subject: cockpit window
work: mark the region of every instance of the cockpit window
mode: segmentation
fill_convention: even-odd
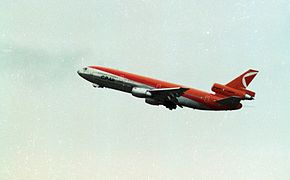
[[[87,68],[87,67],[85,67],[84,69],[86,72]]]

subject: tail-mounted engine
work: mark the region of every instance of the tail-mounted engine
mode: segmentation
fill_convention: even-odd
[[[245,100],[252,100],[255,95],[255,92],[250,91],[245,89],[241,89],[241,90],[233,88],[223,85],[216,83],[212,86],[212,91],[218,94],[226,96],[236,96],[241,98]]]

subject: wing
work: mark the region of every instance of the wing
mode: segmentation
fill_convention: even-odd
[[[239,104],[241,100],[241,98],[233,96],[229,97],[223,99],[217,100],[218,103],[222,105],[231,106],[229,107],[235,106]]]
[[[171,110],[176,108],[178,104],[177,96],[178,97],[180,97],[185,91],[189,90],[189,88],[175,87],[173,88],[167,88],[151,89],[148,91],[152,94],[152,98],[160,102],[162,102],[162,104]],[[183,106],[178,105],[181,107]]]

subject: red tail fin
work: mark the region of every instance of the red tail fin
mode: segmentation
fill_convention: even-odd
[[[244,89],[248,88],[247,87],[251,82],[257,74],[259,72],[256,70],[250,69],[238,77],[231,81],[227,84],[226,85],[226,86],[241,90]]]

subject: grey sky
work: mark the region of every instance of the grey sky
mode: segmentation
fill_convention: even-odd
[[[38,179],[189,179],[289,179],[290,155],[290,105],[289,101],[290,55],[290,6],[288,1],[222,1],[155,1],[89,0],[85,1],[77,0],[41,1],[37,0],[2,0],[0,8],[0,84],[0,180]],[[95,89],[76,74],[76,70],[88,65],[102,65],[182,84],[209,91],[213,82],[226,83],[249,68],[261,70],[249,88],[257,92],[256,101],[245,102],[243,110],[228,112],[213,112],[199,111],[185,108],[170,111],[162,107],[149,106],[141,99],[135,98],[128,94],[106,89]]]

